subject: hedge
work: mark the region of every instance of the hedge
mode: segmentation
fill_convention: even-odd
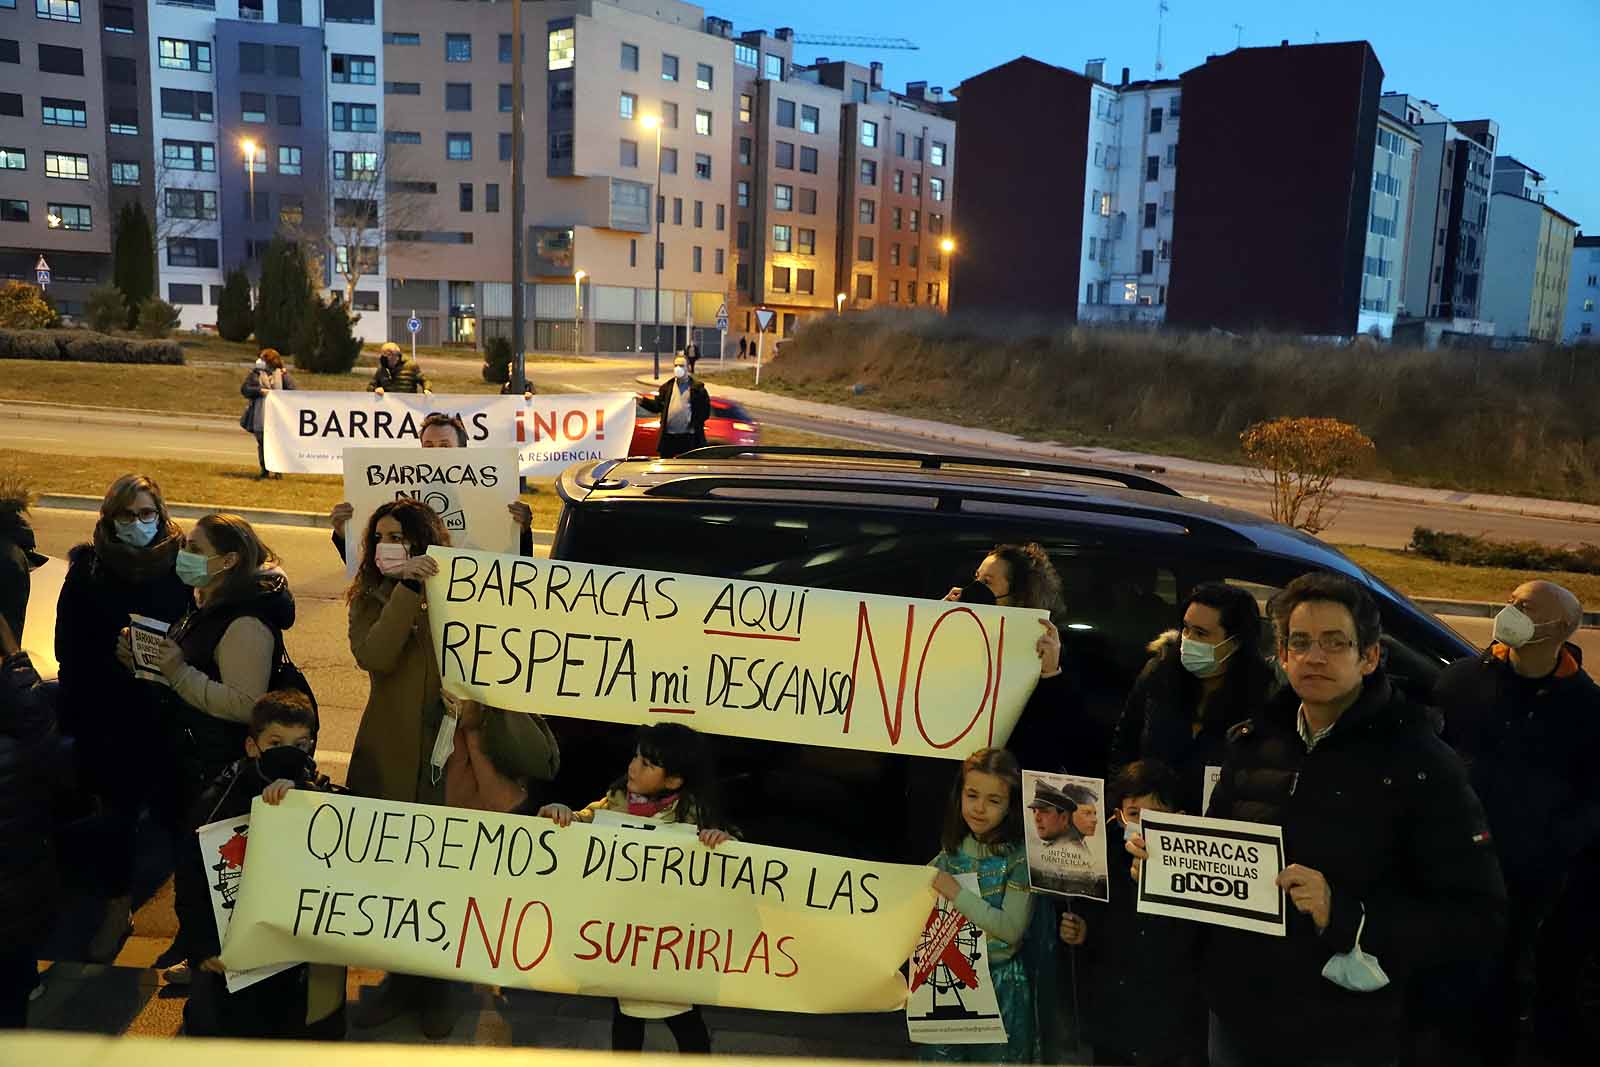
[[[1600,545],[1587,543],[1574,547],[1554,547],[1531,541],[1498,541],[1474,535],[1437,531],[1417,526],[1408,549],[1425,557],[1443,562],[1468,566],[1495,567],[1537,571],[1560,571],[1600,575]]]
[[[180,365],[184,363],[182,347],[174,340],[143,340],[119,337],[82,330],[21,331],[0,329],[0,359],[26,359],[126,364]]]

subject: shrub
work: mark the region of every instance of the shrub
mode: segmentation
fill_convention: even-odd
[[[1357,427],[1334,418],[1280,418],[1252,425],[1239,438],[1246,459],[1272,489],[1271,514],[1273,520],[1315,535],[1332,522],[1333,482],[1367,464],[1376,452],[1373,443]]]
[[[501,335],[489,339],[484,348],[485,356],[482,371],[483,381],[500,386],[508,381],[510,366],[513,358],[512,345],[509,338]]]
[[[361,316],[348,313],[341,298],[334,296],[325,303],[318,301],[315,312],[316,336],[315,345],[300,351],[296,358],[296,366],[315,373],[348,373],[354,365],[361,349],[361,342],[353,333],[353,327]]]
[[[38,287],[18,280],[12,280],[0,285],[0,327],[22,330],[48,328],[58,319],[53,308],[44,298]]]
[[[102,285],[91,291],[86,302],[86,320],[91,329],[104,333],[123,327],[127,318],[127,310],[121,291],[111,285]]]
[[[157,297],[150,297],[139,305],[138,328],[141,335],[150,338],[166,338],[178,324],[180,317],[180,309]]]
[[[132,355],[134,341],[100,334],[85,333],[58,338],[59,358],[70,361],[86,362],[123,363],[133,362]],[[116,294],[118,299],[117,310],[121,313],[120,294]]]
[[[217,326],[219,335],[226,340],[234,342],[247,341],[254,329],[254,310],[251,304],[250,280],[243,269],[235,268],[227,274],[217,308]]]
[[[1600,575],[1600,545],[1585,543],[1576,547],[1555,547],[1532,541],[1498,541],[1475,535],[1437,531],[1417,526],[1408,548],[1422,556],[1451,564],[1539,571],[1562,571]]]
[[[184,364],[182,348],[172,340],[142,341],[85,331],[70,330],[54,331],[20,331],[0,330],[0,359],[28,359],[58,361],[64,360],[87,362],[178,365]]]

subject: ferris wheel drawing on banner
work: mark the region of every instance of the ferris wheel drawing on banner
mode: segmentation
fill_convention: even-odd
[[[912,1021],[982,1020],[1000,1018],[992,990],[983,988],[989,977],[984,933],[953,908],[936,908],[930,914],[913,957],[910,989],[921,1010],[907,1010]],[[921,999],[914,996],[925,986],[928,990]]]
[[[216,862],[210,865],[216,879],[211,888],[221,897],[221,907],[229,912],[235,907],[247,844],[248,822],[235,827],[231,835],[216,851]]]

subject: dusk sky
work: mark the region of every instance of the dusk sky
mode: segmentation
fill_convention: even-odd
[[[1593,232],[1600,232],[1600,138],[1590,125],[1600,78],[1600,1],[1548,0],[1525,4],[1469,4],[1450,0],[1168,0],[1163,49],[1164,76],[1173,77],[1242,41],[1245,46],[1275,45],[1285,37],[1295,44],[1364,39],[1372,43],[1385,72],[1384,91],[1408,92],[1435,102],[1451,119],[1493,118],[1502,128],[1498,152],[1515,156],[1545,174],[1549,203]],[[799,33],[909,38],[921,47],[917,52],[803,47],[799,57],[885,61],[886,86],[899,90],[910,79],[953,88],[965,78],[1024,54],[1081,72],[1085,59],[1104,56],[1108,81],[1127,65],[1134,80],[1154,77],[1158,1],[1000,0],[985,4],[938,0],[731,0],[729,4],[706,3],[706,13],[732,19],[737,30],[791,26]],[[1271,146],[1270,131],[1263,131],[1263,147]]]

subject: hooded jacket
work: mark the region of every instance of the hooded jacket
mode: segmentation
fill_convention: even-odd
[[[1594,782],[1600,763],[1600,686],[1583,670],[1581,648],[1570,643],[1563,648],[1554,671],[1544,679],[1525,679],[1515,673],[1507,646],[1496,642],[1480,656],[1459,661],[1439,674],[1433,697],[1444,718],[1444,738],[1466,763],[1471,782],[1483,803],[1507,879],[1514,884],[1546,885],[1553,896],[1565,869],[1582,850],[1600,844],[1600,789]]]
[[[30,496],[21,486],[4,482],[0,487],[0,612],[20,641],[24,630],[25,617],[31,586],[31,568],[44,564],[45,558],[36,551],[35,535],[27,514]]]
[[[417,394],[429,391],[430,385],[419,364],[403,352],[393,364],[381,356],[378,366],[368,387],[368,392],[381,388],[388,392]]]
[[[1226,760],[1211,806],[1211,816],[1282,826],[1286,862],[1320,871],[1332,890],[1331,922],[1323,933],[1285,897],[1286,937],[1215,927],[1206,929],[1204,977],[1212,1010],[1235,1037],[1264,1057],[1287,1047],[1312,1049],[1329,1058],[1396,1056],[1406,983],[1420,968],[1483,956],[1499,943],[1505,924],[1506,893],[1481,807],[1460,761],[1434,733],[1424,712],[1397,694],[1381,669],[1367,677],[1360,696],[1309,754],[1298,732],[1299,696],[1286,687],[1257,715],[1229,731]],[[1382,989],[1362,993],[1347,991],[1321,975],[1330,957],[1351,951],[1364,914],[1361,948],[1376,958],[1390,981]]]

